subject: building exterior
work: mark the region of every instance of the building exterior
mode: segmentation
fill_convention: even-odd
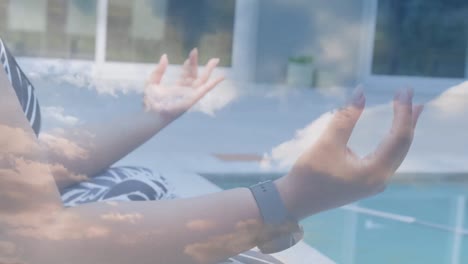
[[[333,1],[231,0],[220,1],[212,0],[183,1],[179,0],[138,0],[134,1],[114,0],[0,0],[0,32],[19,56],[51,59],[84,60],[112,68],[117,63],[119,67],[152,64],[162,53],[168,53],[174,65],[180,65],[189,51],[198,46],[203,62],[210,57],[221,57],[221,64],[231,77],[243,81],[272,84],[285,83],[288,59],[294,56],[313,56],[316,71],[315,86],[353,86],[359,83],[364,83],[370,86],[396,86],[409,85],[429,91],[437,92],[468,77],[467,26],[467,5],[464,1],[372,0]]]

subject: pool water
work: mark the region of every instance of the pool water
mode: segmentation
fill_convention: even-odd
[[[459,181],[453,182],[434,181],[436,182],[425,182],[395,183],[390,185],[385,192],[375,197],[361,201],[356,205],[366,208],[401,215],[414,217],[418,220],[441,226],[444,228],[435,228],[427,225],[410,224],[380,217],[358,213],[340,208],[321,213],[310,217],[302,221],[305,232],[304,241],[338,263],[350,264],[354,263],[365,264],[384,263],[419,264],[468,263],[468,235],[461,234],[457,235],[453,231],[459,222],[459,229],[468,230],[468,182]],[[258,182],[258,177],[216,178],[211,177],[210,180],[224,189],[249,186]]]

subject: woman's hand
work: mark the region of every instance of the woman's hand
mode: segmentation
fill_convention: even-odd
[[[353,129],[363,111],[365,104],[365,98],[362,90],[356,90],[353,95],[352,102],[346,107],[336,112],[326,129],[317,142],[306,151],[296,162],[288,175],[280,179],[276,183],[284,200],[286,205],[295,216],[300,219],[315,213],[347,204],[383,191],[387,181],[394,173],[403,161],[409,149],[413,139],[413,135],[416,123],[423,109],[423,105],[413,106],[412,101],[413,94],[410,90],[399,92],[394,98],[394,119],[390,132],[374,152],[363,158],[358,157],[347,145]]]
[[[167,55],[163,55],[160,60],[159,64],[150,77],[145,87],[143,103],[144,103],[145,111],[159,114],[168,121],[172,121],[187,111],[218,84],[224,80],[224,77],[220,77],[210,80],[211,75],[219,62],[219,59],[211,59],[207,64],[204,71],[200,76],[198,73],[198,52],[195,48],[190,54],[183,66],[183,72],[178,80],[175,84],[165,85],[161,83],[163,77],[169,64]]]

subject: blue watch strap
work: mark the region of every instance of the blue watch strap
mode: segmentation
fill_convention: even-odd
[[[263,219],[265,223],[270,224],[280,224],[286,221],[291,219],[290,215],[285,206],[275,185],[272,181],[267,181],[255,185],[250,187],[250,189],[257,203],[260,212]]]
[[[303,232],[297,221],[288,211],[283,202],[275,184],[271,181],[266,181],[250,187],[250,189],[256,201],[265,226],[265,230],[259,239],[258,246],[262,253],[268,254],[284,250],[295,244],[302,239]]]

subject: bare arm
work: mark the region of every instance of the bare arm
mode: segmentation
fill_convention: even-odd
[[[1,201],[0,240],[15,250],[8,255],[9,260],[18,263],[105,263],[127,264],[136,262],[143,263],[215,263],[249,249],[255,246],[255,239],[262,226],[255,202],[248,189],[235,189],[197,198],[166,201],[138,202],[120,202],[94,203],[69,209],[62,209],[53,179],[47,171],[48,164],[32,158],[23,163],[21,158],[13,156],[9,158],[15,165],[11,167],[3,166],[1,173],[1,193],[8,198]],[[24,182],[20,177],[30,176],[14,172],[21,166],[21,171],[36,171],[34,178]]]
[[[248,189],[235,189],[197,198],[167,201],[145,202],[95,203],[66,210],[61,213],[62,223],[54,223],[71,229],[61,233],[62,238],[59,242],[44,239],[41,244],[59,251],[44,251],[32,258],[42,260],[46,263],[75,263],[70,257],[70,249],[79,248],[79,258],[76,263],[96,263],[97,259],[103,263],[134,263],[136,259],[140,263],[215,263],[223,260],[254,247],[257,234],[263,229],[255,202]],[[73,235],[80,231],[90,232],[89,236],[74,241]],[[94,228],[96,234],[92,234]]]
[[[40,136],[41,145],[48,158],[50,163],[63,167],[61,170],[53,171],[54,177],[60,189],[81,181],[87,177],[92,177],[106,169],[116,162],[124,157],[143,144],[185,112],[207,93],[223,80],[223,77],[210,80],[211,75],[218,63],[217,59],[210,60],[202,74],[198,75],[198,52],[194,49],[184,65],[184,69],[180,79],[176,84],[165,86],[161,82],[169,62],[165,54],[161,59],[159,64],[150,77],[146,86],[144,96],[144,108],[140,112],[98,124],[90,124],[75,128],[69,128],[65,130]]]
[[[167,201],[139,202],[113,202],[88,204],[71,209],[63,209],[49,169],[54,166],[43,160],[36,140],[17,103],[13,105],[7,103],[9,99],[2,95],[0,99],[0,128],[1,132],[0,169],[0,260],[6,263],[113,263],[120,264],[137,262],[147,263],[215,263],[253,247],[257,236],[264,228],[255,202],[248,189],[236,189],[196,198]],[[410,93],[401,93],[395,101],[395,116],[392,131],[375,153],[361,160],[345,146],[363,108],[363,95],[356,98],[355,104],[336,113],[326,132],[315,145],[302,155],[288,175],[275,182],[288,209],[300,219],[307,216],[354,201],[373,194],[384,186],[386,180],[399,166],[406,154],[412,141],[413,132],[421,107],[412,108]],[[0,80],[1,92],[8,91],[13,99],[12,89],[2,89],[7,80]]]
[[[95,203],[70,209],[63,208],[54,180],[49,171],[53,166],[43,156],[37,140],[22,112],[13,92],[4,75],[0,75],[0,198],[0,263],[107,263],[126,264],[135,262],[144,263],[213,263],[254,247],[256,234],[262,227],[254,199],[248,189],[237,189],[192,199],[148,202]]]
[[[120,202],[94,203],[70,209],[64,209],[49,170],[51,166],[41,156],[41,152],[32,132],[27,129],[28,123],[23,122],[19,129],[11,124],[0,128],[2,135],[10,134],[10,145],[2,144],[0,176],[0,256],[2,263],[77,263],[107,263],[126,264],[135,262],[144,263],[215,263],[249,249],[255,246],[255,239],[262,226],[255,202],[248,189],[239,189],[226,191],[197,198],[166,201],[138,202]]]
[[[142,112],[109,121],[104,124],[88,124],[84,126],[40,135],[39,138],[42,148],[50,163],[63,167],[68,173],[59,172],[53,174],[59,189],[65,188],[71,185],[81,181],[87,177],[91,177],[103,171],[122,158],[143,144],[171,122],[157,117],[156,115],[141,111]]]

